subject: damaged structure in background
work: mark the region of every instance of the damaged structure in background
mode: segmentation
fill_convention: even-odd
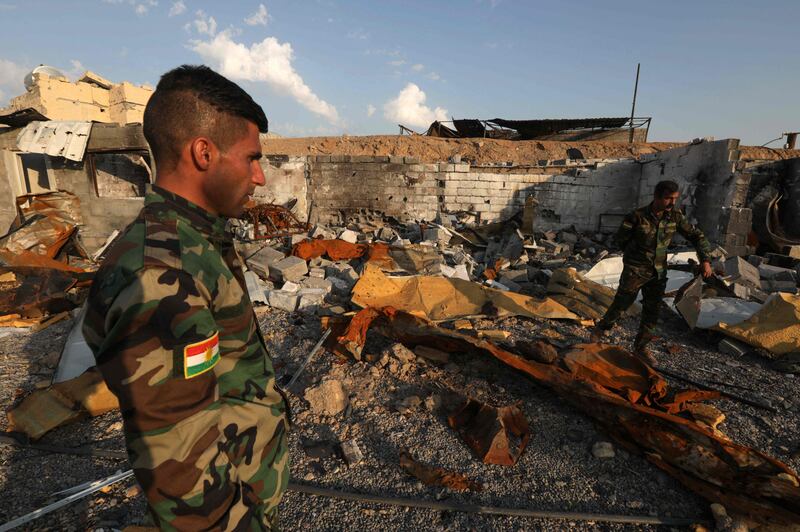
[[[454,119],[450,121],[433,121],[425,133],[426,136],[445,138],[487,138],[509,140],[591,141],[622,142],[646,142],[652,117],[615,118],[547,119],[525,120],[512,120],[496,118],[490,120],[468,119]],[[405,127],[401,126],[401,133],[412,131]]]
[[[74,82],[70,82],[64,74],[52,67],[42,65],[32,70],[24,79],[26,92],[12,99],[7,107],[0,110],[0,124],[18,125],[31,120],[84,121],[120,124],[141,123],[145,106],[154,88],[145,85],[139,86],[126,82],[114,83],[91,71],[86,72]]]

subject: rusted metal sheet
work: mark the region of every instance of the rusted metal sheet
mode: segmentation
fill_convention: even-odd
[[[462,474],[450,471],[443,468],[432,466],[419,462],[413,458],[407,450],[403,450],[400,454],[400,466],[408,473],[421,481],[428,486],[440,486],[449,488],[458,491],[481,491],[482,487],[480,483],[474,481]]]
[[[52,156],[57,156],[76,161],[82,161],[85,152],[92,126],[92,122],[64,121],[48,121],[44,122],[34,121],[25,126],[18,136],[17,145],[21,152],[46,154]]]
[[[301,221],[287,208],[279,205],[271,204],[261,204],[248,208],[243,215],[244,219],[252,222],[254,226],[254,239],[266,239],[303,233],[309,231],[309,224]]]
[[[66,292],[75,286],[78,281],[75,273],[52,269],[40,268],[20,267],[12,269],[16,278],[16,282],[0,288],[0,314],[18,314],[26,318],[58,313],[74,308],[75,304],[66,297]]]
[[[652,463],[681,481],[685,486],[711,501],[720,503],[761,522],[800,523],[800,477],[783,463],[749,447],[734,442],[715,433],[707,426],[691,420],[688,405],[719,396],[716,392],[671,391],[660,374],[622,349],[605,344],[577,344],[555,364],[542,364],[524,358],[484,340],[439,327],[424,319],[387,307],[382,309],[367,308],[355,315],[345,333],[339,337],[341,344],[351,352],[361,352],[369,328],[410,346],[425,345],[453,353],[463,352],[493,357],[529,376],[539,383],[549,387],[567,402],[589,415],[618,443],[631,451],[640,452]]]
[[[510,466],[515,464],[528,444],[530,437],[530,432],[527,420],[521,410],[516,405],[496,408],[470,398],[465,401],[455,412],[448,417],[448,422],[461,436],[467,444],[481,459],[484,463]]]
[[[356,244],[337,239],[315,239],[296,243],[292,250],[292,255],[307,260],[318,257],[325,256],[334,261],[342,260],[346,260],[363,257],[367,252],[370,246],[363,244]]]
[[[18,204],[28,201],[28,206],[21,208],[20,213],[23,220],[22,226],[0,239],[0,247],[12,253],[21,253],[27,251],[50,258],[54,258],[71,237],[81,222],[79,199],[71,193],[61,191],[43,194],[18,197]]]

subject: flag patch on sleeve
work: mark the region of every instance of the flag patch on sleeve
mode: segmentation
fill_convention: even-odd
[[[184,374],[186,379],[191,378],[201,374],[213,368],[218,362],[220,358],[219,349],[219,335],[217,331],[213,336],[203,341],[187,345],[184,349]]]

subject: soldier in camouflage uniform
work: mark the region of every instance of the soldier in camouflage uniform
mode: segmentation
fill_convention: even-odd
[[[241,261],[225,228],[227,218],[239,216],[255,187],[265,182],[258,160],[261,156],[259,132],[268,130],[264,111],[240,87],[205,67],[182,66],[164,75],[145,109],[144,131],[156,161],[157,177],[137,218],[114,243],[93,282],[83,331],[106,382],[120,402],[128,454],[137,479],[145,493],[154,522],[163,530],[269,530],[277,527],[277,506],[288,482],[287,403],[276,386],[273,368],[247,293]]]
[[[694,245],[702,268],[702,275],[707,278],[712,274],[710,263],[710,245],[700,230],[688,222],[682,212],[675,207],[679,194],[678,184],[672,181],[661,181],[655,186],[653,202],[626,215],[616,236],[616,243],[624,252],[623,259],[624,267],[613,303],[592,332],[592,341],[600,341],[635,300],[640,289],[643,296],[643,307],[639,331],[634,343],[634,353],[651,363],[656,361],[647,348],[647,344],[652,340],[658,320],[659,309],[667,283],[667,249],[676,231]]]

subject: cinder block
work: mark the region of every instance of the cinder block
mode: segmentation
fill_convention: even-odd
[[[256,273],[261,277],[265,279],[270,277],[269,267],[272,264],[283,259],[285,254],[268,246],[266,246],[247,259],[246,262],[248,268]]]
[[[326,295],[332,291],[332,282],[329,280],[316,277],[308,277],[300,280],[300,285],[304,288],[315,289],[322,290]]]
[[[305,260],[298,257],[290,256],[269,265],[269,276],[271,280],[282,282],[288,281],[297,282],[308,273],[308,268]]]
[[[297,293],[293,293],[280,290],[270,290],[268,296],[268,302],[271,307],[287,311],[288,312],[294,312],[297,308],[299,301],[299,297]]]
[[[796,283],[797,281],[796,272],[792,269],[779,267],[766,264],[762,264],[757,268],[761,278],[773,281],[789,282]]]
[[[740,283],[755,288],[760,288],[760,277],[758,268],[738,256],[727,259],[724,264],[725,270],[725,274],[730,277],[730,281]]]
[[[298,293],[299,298],[297,306],[297,310],[302,310],[311,311],[316,310],[319,306],[323,304],[326,293],[324,289],[318,288],[303,288]]]

